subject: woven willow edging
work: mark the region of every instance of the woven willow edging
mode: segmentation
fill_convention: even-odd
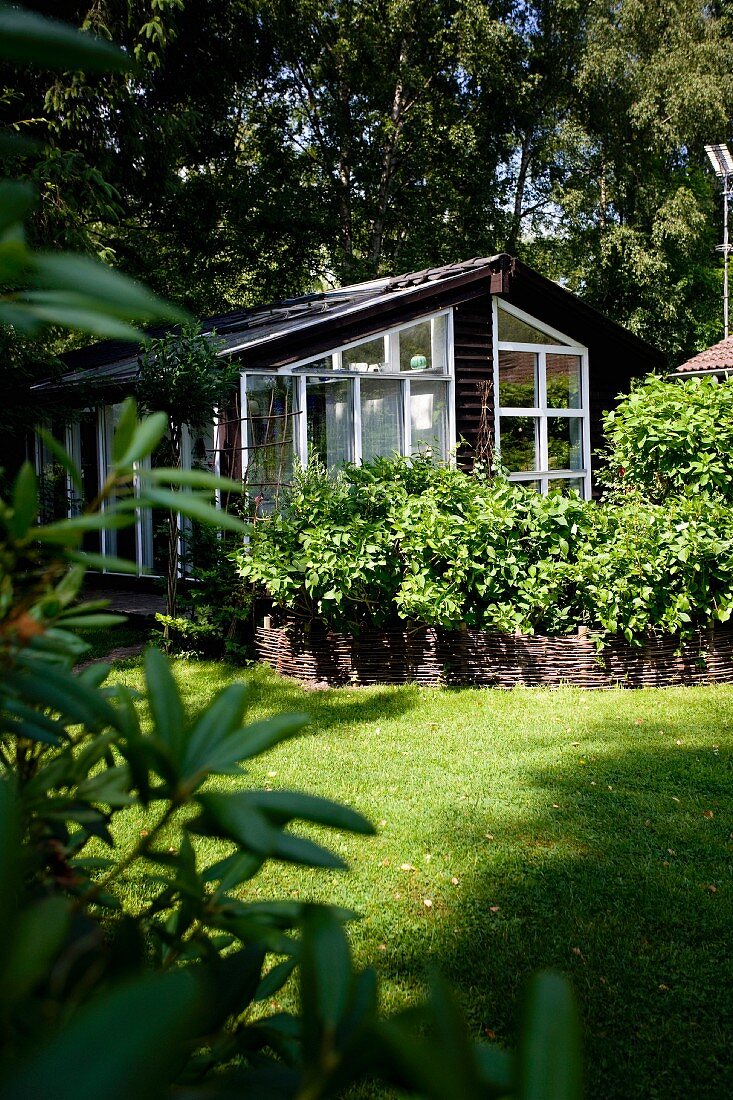
[[[292,620],[278,626],[257,627],[254,639],[258,656],[280,673],[303,681],[331,684],[388,684],[414,682],[425,685],[532,686],[567,684],[585,688],[669,686],[733,682],[733,630],[703,628],[681,646],[678,637],[651,638],[641,649],[615,640],[599,652],[591,637],[579,634],[549,637],[533,635],[511,636],[472,630],[453,632],[433,628],[365,630],[356,635],[343,635],[317,623]]]

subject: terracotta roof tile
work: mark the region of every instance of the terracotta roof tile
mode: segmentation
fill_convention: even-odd
[[[728,369],[733,370],[733,335],[725,339],[696,355],[678,367],[674,373],[677,374],[706,371],[717,371]]]

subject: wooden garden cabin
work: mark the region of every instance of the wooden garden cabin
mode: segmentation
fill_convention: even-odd
[[[425,451],[470,467],[476,462],[507,467],[511,479],[532,484],[543,493],[576,487],[586,498],[592,494],[594,454],[602,445],[601,416],[629,386],[632,378],[666,366],[662,354],[511,255],[502,254],[314,294],[259,308],[239,310],[205,321],[204,332],[215,331],[222,344],[221,355],[233,358],[241,368],[240,385],[228,408],[220,410],[209,433],[186,441],[186,459],[246,481],[259,509],[267,509],[291,475],[294,462],[317,455],[328,468],[385,454]],[[73,402],[83,411],[58,430],[82,469],[87,493],[93,494],[106,469],[112,432],[122,399],[135,388],[138,348],[108,341],[63,356],[67,370],[60,379],[34,387],[39,403]],[[103,533],[102,552],[135,557],[141,572],[159,572],[160,553],[151,516],[143,515],[135,531]],[[48,458],[39,444],[37,463],[42,472]]]

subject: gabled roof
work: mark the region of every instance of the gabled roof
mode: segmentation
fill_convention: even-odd
[[[505,293],[515,284],[534,297],[539,295],[575,316],[579,325],[627,346],[646,358],[659,357],[656,351],[558,285],[505,253],[490,257],[481,257],[391,278],[384,278],[249,309],[242,308],[201,322],[203,332],[215,332],[222,345],[221,354],[238,357],[250,368],[293,362],[329,347],[358,338],[371,332],[400,322],[400,314],[443,308],[479,291],[489,279],[491,293]],[[60,379],[41,382],[32,388],[40,396],[49,396],[88,385],[127,388],[137,377],[140,346],[109,340],[61,355],[66,371]],[[148,330],[153,337],[171,330],[168,326]]]
[[[706,373],[718,373],[729,370],[733,372],[733,336],[729,336],[711,347],[699,353],[676,368],[673,375],[680,375]]]

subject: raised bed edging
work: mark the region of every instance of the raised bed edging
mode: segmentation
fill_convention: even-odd
[[[469,685],[495,687],[572,685],[584,688],[686,686],[733,682],[733,631],[729,628],[702,628],[683,644],[674,635],[650,639],[641,649],[615,640],[599,652],[591,636],[579,634],[558,636],[504,635],[476,630],[448,631],[435,628],[364,630],[357,635],[344,635],[316,622],[289,620],[280,625],[259,626],[254,633],[258,658],[270,664],[277,672],[307,682],[335,685],[416,683],[426,685]]]

